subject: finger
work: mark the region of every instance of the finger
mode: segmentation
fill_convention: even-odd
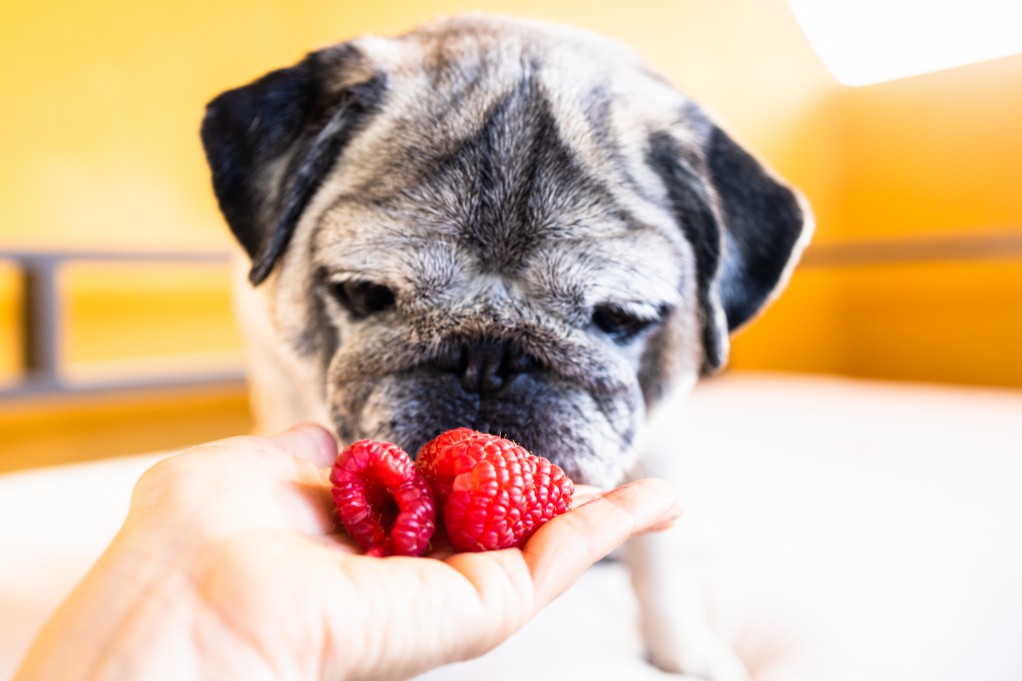
[[[333,435],[323,427],[309,423],[296,425],[270,439],[292,456],[306,460],[321,468],[333,465],[338,456],[338,447]]]
[[[575,485],[574,492],[572,498],[572,508],[580,506],[597,497],[607,493],[608,490],[594,486],[584,485]]]
[[[523,550],[533,578],[537,610],[553,600],[578,579],[585,570],[631,537],[671,523],[681,515],[681,507],[676,490],[667,482],[656,479],[645,479],[622,486],[579,506],[548,522],[532,537]]]
[[[543,525],[521,551],[513,549],[475,553],[455,553],[442,562],[436,559],[388,559],[374,566],[374,573],[378,578],[382,569],[394,570],[387,580],[389,589],[396,589],[401,578],[416,577],[408,582],[408,601],[418,603],[410,612],[401,612],[401,628],[390,625],[374,637],[392,642],[396,628],[416,632],[429,631],[428,645],[410,658],[419,671],[448,662],[467,659],[483,654],[511,635],[576,580],[590,566],[634,534],[641,532],[676,515],[677,493],[664,481],[646,480],[607,492]]]

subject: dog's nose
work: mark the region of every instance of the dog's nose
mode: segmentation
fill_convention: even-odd
[[[441,367],[459,375],[463,387],[467,392],[482,393],[496,392],[510,379],[516,375],[530,371],[539,364],[536,359],[510,343],[501,340],[479,339],[464,342],[460,344],[450,361],[441,363]]]

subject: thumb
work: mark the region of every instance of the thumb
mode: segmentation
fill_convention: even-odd
[[[551,520],[538,530],[522,550],[533,577],[537,611],[569,588],[587,568],[610,553],[632,536],[669,527],[683,513],[677,491],[666,481],[650,478],[627,484],[597,497]]]
[[[333,435],[327,430],[321,426],[309,423],[298,424],[279,434],[269,439],[291,456],[309,461],[320,468],[331,466],[336,461],[338,454],[338,447]]]

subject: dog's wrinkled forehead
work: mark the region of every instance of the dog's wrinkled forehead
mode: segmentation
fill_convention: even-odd
[[[564,292],[564,296],[600,296],[598,272],[613,263],[620,272],[640,272],[635,298],[679,290],[679,264],[686,261],[682,236],[657,190],[662,188],[647,164],[647,130],[660,122],[647,120],[656,114],[679,116],[684,110],[684,98],[644,71],[628,50],[617,46],[614,58],[582,41],[575,51],[544,33],[500,36],[498,51],[486,30],[461,28],[439,33],[419,33],[397,40],[363,39],[354,43],[387,82],[386,104],[358,138],[352,141],[305,217],[315,223],[312,254],[321,266],[355,276],[401,272],[417,286],[450,287],[450,279],[472,262],[479,273],[570,288],[584,269],[593,290]],[[646,89],[643,107],[632,111],[622,89]],[[559,62],[569,58],[584,70],[565,69]],[[649,105],[657,96],[665,100],[662,112]],[[360,272],[359,262],[370,264],[374,272]]]
[[[530,23],[492,25],[486,21],[459,20],[445,23],[395,39],[365,38],[350,43],[363,55],[363,73],[386,80],[386,104],[362,138],[362,146],[373,152],[363,158],[354,147],[350,153],[363,163],[401,172],[372,173],[375,183],[358,188],[371,197],[401,189],[410,170],[434,174],[439,160],[449,179],[462,180],[465,173],[484,173],[480,179],[509,191],[523,182],[536,187],[540,180],[577,179],[583,166],[591,172],[626,171],[632,177],[603,177],[607,180],[630,181],[632,188],[656,185],[644,159],[649,131],[669,128],[684,118],[686,99],[643,65],[631,50],[617,43],[546,26],[531,28]],[[560,176],[530,177],[536,170],[560,168]],[[678,129],[699,127],[688,121]],[[614,190],[612,181],[601,191]],[[700,125],[708,133],[708,122]]]

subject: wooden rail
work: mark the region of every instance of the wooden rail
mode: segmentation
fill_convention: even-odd
[[[60,358],[61,345],[65,336],[62,292],[57,284],[61,267],[70,262],[137,263],[170,264],[179,263],[196,264],[228,264],[229,254],[217,252],[158,252],[51,250],[43,251],[0,249],[0,261],[12,262],[19,270],[22,280],[22,377],[16,384],[0,388],[0,402],[29,397],[59,395],[100,393],[116,391],[218,384],[243,382],[244,374],[240,367],[227,366],[217,369],[176,373],[170,376],[157,374],[127,378],[113,376],[87,380],[68,380],[62,368]]]
[[[802,260],[801,267],[831,267],[884,264],[900,264],[914,262],[951,262],[987,259],[1022,258],[1022,228],[1013,230],[979,231],[972,233],[959,233],[940,236],[897,237],[849,240],[833,240],[812,244],[808,247]]]

